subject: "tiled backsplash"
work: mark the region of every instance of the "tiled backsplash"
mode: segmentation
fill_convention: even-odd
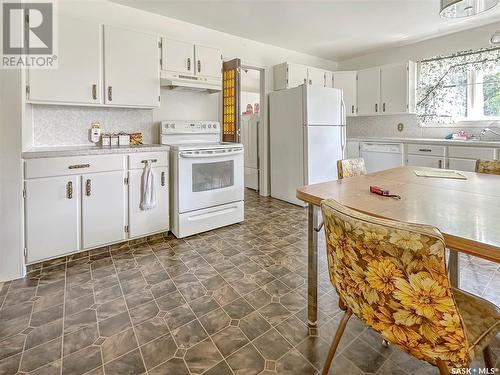
[[[143,143],[158,143],[159,139],[158,128],[154,123],[152,110],[146,109],[87,107],[43,105],[33,105],[33,147],[81,145],[89,145],[88,133],[91,123],[96,121],[101,123],[101,132],[143,132]]]
[[[462,130],[466,131],[473,134],[479,134],[481,128],[439,127],[421,127],[415,115],[386,115],[384,116],[352,117],[347,118],[347,133],[348,137],[388,137],[411,138],[443,138],[448,134]],[[404,124],[404,129],[400,132],[397,128],[399,123]]]

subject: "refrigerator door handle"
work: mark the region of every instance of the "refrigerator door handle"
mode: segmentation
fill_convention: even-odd
[[[342,140],[341,138],[342,157],[345,158],[346,156],[345,150],[346,146],[346,140],[347,136],[346,127],[346,109],[344,100],[342,94],[341,101],[341,117],[342,115],[341,123],[342,127],[341,134]]]

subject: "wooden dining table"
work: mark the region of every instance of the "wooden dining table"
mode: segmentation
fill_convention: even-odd
[[[332,199],[352,209],[375,216],[405,222],[426,224],[434,226],[442,232],[447,246],[450,250],[449,269],[451,282],[458,287],[459,279],[458,253],[463,253],[500,263],[500,176],[469,172],[460,172],[467,179],[456,179],[429,177],[420,177],[415,174],[415,170],[433,170],[428,168],[405,166],[365,175],[328,182],[304,186],[297,189],[296,197],[308,204],[308,322],[311,333],[315,332],[317,320],[318,224],[321,220],[319,215],[321,202],[326,199]],[[378,186],[402,198],[398,199],[380,196],[370,192],[370,186]]]

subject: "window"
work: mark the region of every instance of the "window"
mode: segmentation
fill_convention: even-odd
[[[462,52],[449,56],[443,56],[421,61],[419,65],[419,76],[417,112],[423,124],[441,124],[448,125],[463,122],[488,122],[500,120],[500,47],[475,51]]]

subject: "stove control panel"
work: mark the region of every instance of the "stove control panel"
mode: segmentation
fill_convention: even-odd
[[[161,134],[181,134],[192,133],[215,134],[220,133],[220,123],[215,121],[195,121],[173,120],[167,120],[161,122]]]

